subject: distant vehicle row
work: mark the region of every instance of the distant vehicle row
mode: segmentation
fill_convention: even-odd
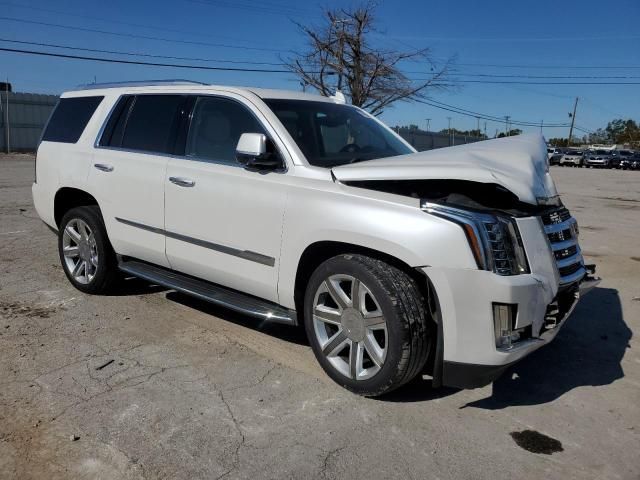
[[[629,150],[613,150],[599,149],[589,150],[569,149],[561,150],[563,149],[548,147],[547,152],[550,165],[598,168],[612,168],[628,170],[640,170],[640,152]]]

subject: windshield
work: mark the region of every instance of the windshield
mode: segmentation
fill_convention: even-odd
[[[328,168],[354,162],[413,153],[411,149],[376,121],[358,109],[351,106],[318,101],[274,99],[266,99],[265,103],[269,106],[290,134],[311,165]]]
[[[567,155],[578,156],[578,155],[582,155],[582,152],[580,151],[574,150],[567,152]]]
[[[609,153],[608,151],[604,150],[596,150],[595,154],[596,153],[598,155],[608,155]]]

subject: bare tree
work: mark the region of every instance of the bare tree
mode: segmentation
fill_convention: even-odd
[[[295,54],[285,61],[289,69],[299,76],[304,85],[312,86],[324,95],[331,95],[336,88],[341,91],[350,99],[352,104],[363,108],[376,115],[380,114],[387,107],[398,100],[411,101],[425,98],[427,92],[452,87],[449,77],[454,59],[449,60],[439,67],[433,62],[428,48],[404,52],[395,50],[372,48],[371,35],[376,33],[373,3],[367,3],[353,9],[328,9],[323,12],[322,26],[316,27],[296,23],[307,38],[309,47],[306,52]],[[429,73],[425,72],[420,80],[411,80],[399,68],[409,59],[418,66],[426,66]]]

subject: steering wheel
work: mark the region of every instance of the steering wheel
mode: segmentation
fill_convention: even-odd
[[[342,153],[355,153],[361,151],[361,147],[354,143],[350,143],[341,148],[339,152]]]

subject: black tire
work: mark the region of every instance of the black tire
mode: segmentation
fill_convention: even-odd
[[[425,306],[425,299],[415,280],[396,267],[377,259],[361,255],[344,254],[331,258],[320,265],[315,271],[308,282],[304,303],[304,320],[306,332],[315,355],[323,369],[335,382],[354,393],[371,397],[385,394],[410,381],[422,371],[431,349],[435,344],[435,331],[434,324]],[[387,330],[387,351],[384,363],[375,375],[365,380],[356,380],[341,373],[326,359],[314,330],[313,317],[314,302],[316,291],[328,277],[339,274],[352,276],[364,284],[376,298],[386,322]]]
[[[92,294],[102,294],[110,292],[118,280],[118,271],[116,255],[108,238],[100,210],[98,206],[83,206],[70,209],[63,217],[59,225],[58,243],[59,257],[65,274],[74,287],[85,293]],[[81,220],[88,225],[95,239],[95,246],[99,260],[93,278],[87,283],[82,283],[76,280],[67,265],[63,251],[63,238],[65,229],[69,223],[77,219]]]

